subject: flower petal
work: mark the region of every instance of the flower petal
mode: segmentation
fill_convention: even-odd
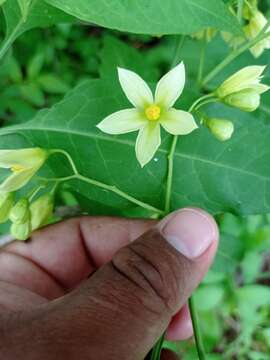
[[[198,127],[195,121],[193,115],[188,112],[172,108],[164,114],[160,120],[160,122],[164,129],[168,132],[174,135],[186,135],[190,133]]]
[[[162,77],[158,83],[156,88],[155,95],[155,103],[160,104],[168,108],[172,107],[181,94],[183,90],[185,83],[185,68],[183,62],[179,64]]]
[[[142,109],[148,105],[153,103],[153,95],[151,90],[147,84],[139,75],[132,71],[122,68],[118,68],[118,75],[121,86],[125,94],[130,102],[136,107]]]
[[[255,91],[258,94],[262,94],[270,89],[270,87],[268,85],[262,84],[258,84],[253,86],[252,87],[251,89]]]
[[[26,168],[35,167],[39,168],[43,164],[47,157],[47,153],[46,150],[39,148],[28,148],[26,149],[4,150],[0,150],[0,167],[3,168],[9,168],[15,165],[21,165],[21,166]]]
[[[0,186],[0,191],[7,192],[12,192],[17,190],[23,187],[32,177],[35,173],[36,171],[35,167],[30,169],[24,170],[14,173],[11,174]]]
[[[146,126],[141,129],[140,129],[136,142],[136,156],[139,162],[142,167],[146,165],[153,157],[155,153],[160,145],[161,141],[160,134],[160,127],[158,122],[152,122],[154,123],[149,122]]]
[[[259,84],[261,80],[263,71],[265,70],[265,66],[251,65],[253,66],[247,66],[238,71],[224,81],[217,91],[218,95],[222,98],[234,92],[237,92],[254,86]]]
[[[121,110],[112,114],[107,117],[96,126],[102,131],[109,134],[120,134],[127,133],[138,130],[145,125],[147,121],[140,112],[136,109],[124,109],[126,110]]]

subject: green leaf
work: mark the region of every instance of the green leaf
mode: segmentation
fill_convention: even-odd
[[[222,301],[224,294],[224,289],[222,286],[218,285],[210,285],[206,286],[202,286],[198,288],[194,294],[195,301],[196,307],[199,311],[208,311],[212,310],[218,306],[219,306]]]
[[[207,27],[213,27],[218,29],[236,33],[240,31],[238,23],[235,17],[230,13],[228,9],[221,0],[172,0],[168,1],[158,0],[125,0],[113,0],[109,1],[101,0],[64,0],[45,0],[49,3],[82,20],[106,27],[123,31],[155,35],[168,34],[190,34]]]
[[[17,0],[8,0],[3,4],[2,8],[4,15],[6,23],[6,32],[5,39],[0,48],[0,59],[1,59],[17,37],[26,31],[36,27],[44,27],[52,25],[56,23],[63,22],[68,22],[73,21],[72,17],[53,7],[43,1],[37,0],[33,0],[29,6],[28,10],[28,15],[25,20],[22,16],[21,9]]]
[[[30,83],[26,84],[22,84],[20,87],[21,93],[23,98],[33,105],[39,107],[43,106],[45,101],[43,93],[37,85],[33,83]]]
[[[44,54],[42,51],[38,51],[30,60],[28,64],[27,65],[27,70],[26,68],[27,73],[27,77],[30,79],[34,79],[35,78],[39,75],[44,64]]]
[[[84,175],[117,187],[123,191],[141,200],[161,209],[164,207],[164,193],[167,174],[167,157],[172,138],[168,133],[162,133],[162,145],[149,165],[141,169],[135,157],[135,146],[136,134],[112,136],[103,133],[95,127],[104,117],[113,112],[130,106],[119,88],[115,87],[110,80],[90,80],[82,83],[67,95],[65,99],[48,110],[41,111],[32,121],[10,128],[1,129],[0,134],[5,135],[12,133],[21,134],[23,139],[28,139],[29,145],[64,149],[70,153],[80,172]],[[258,119],[254,119],[249,115],[233,111],[233,116],[239,117],[234,138],[226,143],[221,143],[213,138],[206,129],[201,128],[189,136],[180,137],[175,156],[172,198],[172,209],[186,206],[196,206],[204,208],[214,213],[230,211],[244,214],[270,212],[270,167],[265,165],[270,163],[270,151],[269,146],[270,128]],[[123,209],[132,206],[130,202],[107,190],[78,181],[74,181],[69,184],[84,196],[108,206]],[[59,176],[68,171],[63,158],[54,160],[53,168],[55,174]],[[1,148],[7,142],[16,147],[20,147],[20,137],[16,137],[16,141],[7,136],[0,138]],[[221,111],[218,107],[215,111]]]
[[[38,77],[37,81],[43,90],[49,93],[56,94],[62,94],[66,93],[69,89],[69,86],[62,79],[57,76],[53,74],[43,74]]]

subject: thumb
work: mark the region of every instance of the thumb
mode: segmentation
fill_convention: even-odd
[[[218,231],[216,224],[212,217],[203,211],[196,209],[187,208],[172,213],[135,241],[119,250],[110,262],[103,266],[76,290],[62,298],[50,303],[38,313],[32,314],[31,327],[31,345],[25,340],[23,352],[27,353],[27,346],[31,355],[28,359],[34,359],[35,347],[40,359],[56,359],[63,358],[67,359],[132,360],[140,360],[144,359],[158,339],[167,328],[171,319],[185,303],[206,272],[214,256],[217,245]]]
[[[170,214],[150,230],[128,246],[122,248],[116,253],[111,262],[101,268],[76,292],[70,294],[66,310],[69,315],[63,315],[72,319],[72,338],[77,337],[79,342],[86,341],[80,347],[94,354],[96,359],[109,359],[142,360],[169,325],[171,319],[187,301],[192,292],[197,286],[206,272],[213,258],[217,246],[218,230],[215,222],[212,217],[203,211],[196,209],[183,209]]]

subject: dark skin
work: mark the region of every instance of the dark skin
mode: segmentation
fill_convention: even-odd
[[[191,336],[192,330],[186,303],[193,289],[198,285],[213,259],[217,247],[218,235],[217,230],[212,243],[203,254],[194,260],[190,260],[177,251],[164,238],[152,220],[130,220],[122,218],[98,217],[82,217],[52,225],[36,232],[28,242],[14,242],[0,251],[0,359],[10,360],[21,359],[27,360],[70,359],[113,359],[140,360],[146,357],[160,335],[167,329],[167,336],[171,339],[184,339]],[[162,360],[172,360],[177,359],[176,355],[168,351],[163,351]]]

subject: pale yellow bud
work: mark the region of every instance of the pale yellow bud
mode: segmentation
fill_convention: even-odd
[[[54,202],[53,201],[53,196],[50,194],[46,194],[42,196],[41,196],[30,205],[31,219],[31,224],[32,230],[35,230],[47,224],[49,220],[53,213]]]
[[[21,224],[26,222],[30,220],[30,216],[29,203],[28,199],[24,198],[22,198],[14,205],[10,212],[10,213],[9,217],[12,222],[16,224]]]
[[[3,223],[7,221],[9,217],[10,211],[13,205],[14,201],[14,197],[13,193],[10,193],[0,192],[0,223]]]
[[[219,88],[215,91],[215,95],[222,101],[228,105],[239,108],[244,111],[250,112],[256,110],[260,103],[260,95],[265,92],[269,90],[269,86],[261,83],[262,75],[265,68],[264,66],[247,66],[231,76],[221,84]]]
[[[256,91],[250,90],[242,90],[242,91],[229,95],[222,100],[226,104],[239,109],[246,112],[252,112],[256,110],[259,107],[260,103],[260,95],[255,92]]]
[[[205,122],[207,126],[211,132],[218,140],[222,141],[226,141],[230,139],[234,131],[234,124],[230,121],[226,119],[214,118],[210,118],[212,119],[207,119]]]
[[[11,234],[13,235],[15,239],[24,241],[28,239],[31,232],[31,226],[30,221],[26,221],[25,223],[21,223],[19,224],[13,223],[10,230]]]

